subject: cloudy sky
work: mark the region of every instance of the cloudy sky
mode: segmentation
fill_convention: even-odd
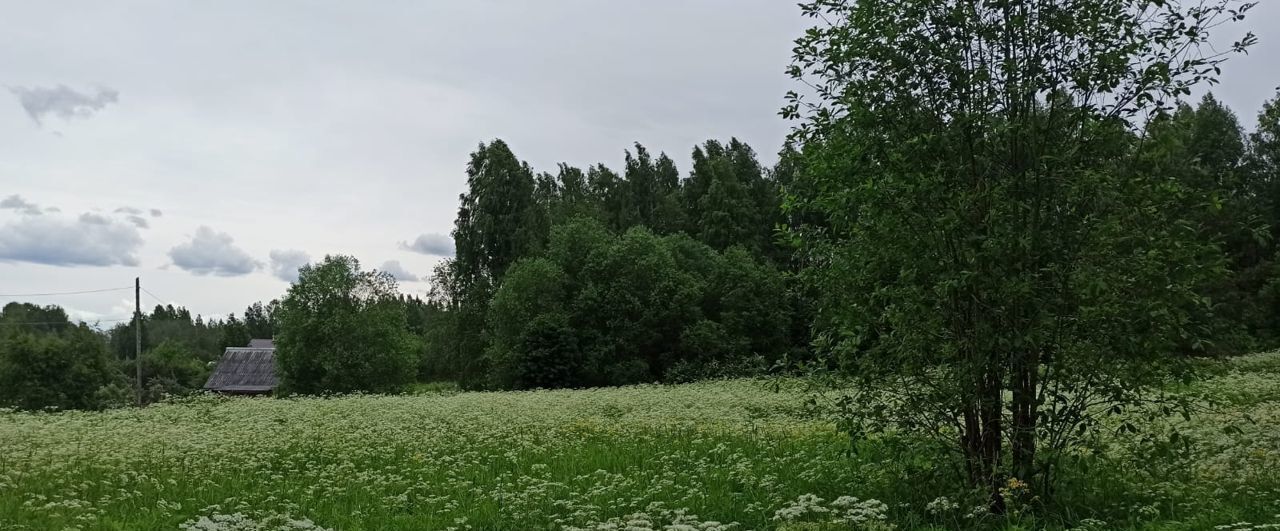
[[[691,146],[708,138],[740,137],[770,162],[788,127],[776,114],[790,83],[783,74],[792,41],[806,25],[792,2],[779,0],[716,0],[645,2],[555,1],[350,2],[344,1],[84,2],[13,2],[0,22],[0,302],[17,299],[62,305],[80,319],[127,319],[133,304],[129,290],[34,298],[11,295],[128,287],[140,275],[145,307],[162,300],[207,315],[222,315],[283,294],[297,266],[330,253],[346,253],[400,278],[403,291],[423,292],[432,266],[453,252],[449,237],[468,154],[479,142],[501,137],[536,168],[552,170],[556,163],[621,165],[623,150],[636,141],[669,154],[686,170]],[[1216,92],[1251,126],[1257,107],[1280,86],[1280,0],[1264,0],[1244,26],[1227,30],[1224,43],[1252,28],[1262,39],[1250,56],[1231,61]]]

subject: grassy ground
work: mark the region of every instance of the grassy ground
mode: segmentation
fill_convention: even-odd
[[[1192,454],[1156,456],[1158,444],[1135,437],[1117,439],[1084,470],[1073,471],[1054,505],[1027,503],[1010,519],[976,513],[934,457],[920,453],[910,441],[887,438],[850,453],[848,444],[821,415],[806,408],[802,383],[738,381],[577,391],[502,393],[429,393],[416,396],[281,400],[204,398],[134,410],[88,413],[33,414],[0,412],[0,530],[23,529],[383,529],[844,529],[894,525],[897,529],[1023,528],[1134,529],[1258,529],[1280,522],[1280,353],[1236,359],[1215,377],[1181,391],[1220,398],[1230,404],[1226,410],[1197,417],[1182,427],[1197,440]],[[1223,433],[1226,425],[1239,426],[1241,433]]]

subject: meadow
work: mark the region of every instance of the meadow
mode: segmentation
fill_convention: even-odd
[[[1150,437],[1112,436],[1072,469],[1054,501],[1020,500],[1007,518],[984,514],[939,461],[911,441],[888,436],[852,446],[823,407],[805,404],[813,391],[801,380],[731,380],[672,386],[650,385],[590,390],[461,393],[444,388],[419,395],[281,399],[189,398],[136,410],[45,413],[0,412],[0,530],[121,529],[249,530],[254,529],[580,529],[584,530],[909,529],[1280,529],[1280,352],[1238,358],[1214,368],[1212,377],[1177,390],[1205,399],[1206,411],[1188,421],[1176,417],[1145,428]],[[1161,435],[1175,424],[1194,442],[1187,450],[1171,451]]]

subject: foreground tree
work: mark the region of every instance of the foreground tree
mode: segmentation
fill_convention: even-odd
[[[793,94],[782,114],[800,121],[793,136],[805,159],[787,203],[810,283],[818,299],[819,343],[859,378],[868,394],[892,386],[893,397],[845,402],[871,425],[930,435],[962,456],[968,482],[989,492],[992,511],[1004,511],[1001,488],[1011,476],[1050,491],[1055,467],[1072,454],[1064,451],[1097,429],[1096,411],[1120,412],[1148,401],[1148,387],[1178,370],[1170,349],[1199,334],[1193,318],[1207,303],[1195,290],[1222,268],[1222,254],[1180,210],[1182,184],[1175,177],[1142,173],[1134,163],[1136,121],[1167,108],[1166,104],[1216,73],[1223,56],[1201,54],[1211,28],[1249,8],[1226,0],[1187,6],[1153,0],[1011,0],[984,2],[822,0],[801,4],[805,14],[824,21],[797,41],[791,74],[814,88],[814,102]],[[1249,36],[1233,47],[1238,52],[1253,42]]]
[[[389,274],[373,271],[362,271],[357,260],[348,256],[327,256],[320,264],[308,264],[300,269],[298,281],[291,286],[277,311],[276,360],[282,386],[286,391],[304,393],[365,391],[374,392],[397,392],[413,381],[417,371],[417,354],[414,338],[408,331],[405,313],[398,297],[396,282]]]

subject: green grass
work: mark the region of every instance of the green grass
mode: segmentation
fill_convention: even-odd
[[[1197,440],[1192,454],[1153,459],[1154,443],[1136,438],[1112,440],[1086,469],[1072,469],[1053,504],[1027,503],[1011,519],[971,513],[975,501],[964,497],[944,461],[905,439],[887,438],[859,445],[857,453],[821,414],[805,408],[803,382],[784,382],[780,388],[750,380],[574,391],[467,393],[432,386],[412,396],[354,396],[324,399],[228,399],[207,397],[135,410],[41,414],[0,412],[0,530],[21,529],[247,529],[300,529],[310,525],[347,530],[402,529],[498,529],[621,528],[724,529],[849,529],[851,524],[830,525],[833,517],[911,529],[987,528],[1206,529],[1247,520],[1253,526],[1280,522],[1280,353],[1239,358],[1216,376],[1183,391],[1222,398],[1230,407],[1178,427]],[[1239,426],[1243,433],[1222,433],[1227,424]],[[1169,426],[1150,426],[1156,434]]]
[[[431,382],[420,382],[412,384],[407,393],[413,395],[436,394],[453,394],[459,392],[460,388],[456,382],[448,381],[435,381]]]

